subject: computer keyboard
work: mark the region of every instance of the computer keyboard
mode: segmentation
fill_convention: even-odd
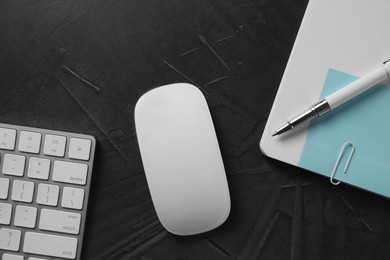
[[[80,134],[4,124],[0,124],[0,260],[7,260],[76,259],[80,259],[87,209],[96,141],[92,136]]]

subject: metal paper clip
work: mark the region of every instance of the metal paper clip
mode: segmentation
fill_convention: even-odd
[[[338,166],[345,151],[348,146],[351,146],[351,150],[348,159],[344,168],[344,172],[345,174],[347,170],[354,152],[355,150],[355,146],[353,143],[349,142],[345,142],[343,146],[340,151],[339,155],[333,170],[330,177],[330,181],[333,185],[337,185],[341,182],[339,181],[335,182],[334,179],[335,174],[337,170]]]

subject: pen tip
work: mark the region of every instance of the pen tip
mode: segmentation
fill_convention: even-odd
[[[276,132],[273,134],[272,133],[272,137],[273,137],[279,134]]]

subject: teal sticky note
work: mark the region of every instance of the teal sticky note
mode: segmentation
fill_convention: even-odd
[[[390,87],[382,85],[376,85],[371,89],[343,104],[327,114],[312,121],[299,163],[300,167],[319,173],[326,176],[330,177],[340,152],[345,142],[352,142],[355,146],[355,151],[346,173],[343,172],[349,153],[348,148],[345,152],[335,175],[335,179],[385,196],[390,198]],[[321,96],[323,98],[357,79],[357,77],[336,70],[330,69],[325,80]]]

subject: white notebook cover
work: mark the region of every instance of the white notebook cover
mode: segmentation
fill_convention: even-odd
[[[373,98],[357,97],[364,101],[341,105],[353,108],[327,113],[332,115],[327,118],[316,119],[311,123],[280,136],[272,137],[272,134],[289,120],[319,100],[326,94],[331,93],[359,77],[379,67],[383,61],[390,59],[390,0],[369,1],[365,0],[310,0],[300,28],[260,142],[261,151],[269,157],[319,173],[326,176],[330,176],[341,148],[344,142],[351,141],[356,145],[356,151],[347,174],[337,173],[337,178],[344,182],[390,197],[390,123],[382,124],[383,118],[390,117],[390,96],[389,87],[383,86],[385,93],[375,94]],[[361,165],[368,167],[365,171],[374,171],[374,181],[365,177]],[[388,150],[388,157],[378,156]],[[376,170],[376,164],[383,164],[382,168]],[[388,94],[388,106],[385,102]],[[355,103],[360,103],[355,107],[351,106]]]

